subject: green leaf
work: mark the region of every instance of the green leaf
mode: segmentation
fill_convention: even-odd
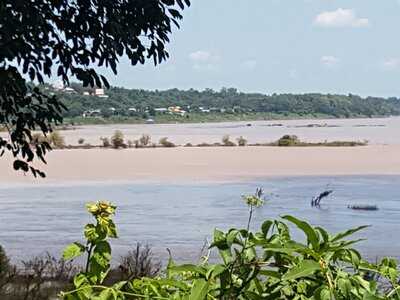
[[[331,293],[329,289],[327,288],[325,288],[321,290],[320,297],[321,300],[332,300],[333,298],[331,297]]]
[[[75,287],[78,288],[86,284],[90,284],[89,280],[87,278],[84,274],[80,273],[75,276],[73,280],[74,284]]]
[[[63,259],[66,260],[70,260],[80,256],[85,252],[86,248],[81,244],[77,242],[71,244],[64,249],[63,254]]]
[[[215,229],[214,232],[213,242],[211,246],[212,247],[214,246],[218,248],[218,249],[223,248],[227,248],[226,238],[224,233],[221,231],[217,229]]]
[[[282,217],[282,218],[287,220],[293,223],[306,234],[308,242],[309,244],[310,242],[314,250],[319,250],[319,237],[316,231],[313,229],[311,225],[292,216],[288,215],[287,215]]]
[[[263,247],[263,249],[267,252],[282,253],[286,254],[291,255],[296,252],[297,252],[298,249],[294,248],[287,248],[281,247],[278,245],[273,245],[271,244],[266,247]]]
[[[371,226],[367,225],[366,226],[362,226],[348,230],[344,232],[338,234],[333,237],[331,241],[332,242],[338,241],[359,231],[367,228]]]
[[[278,279],[281,279],[281,274],[279,272],[271,270],[262,270],[258,272],[260,273],[260,275],[271,277]]]
[[[91,283],[84,273],[78,273],[73,279],[73,281],[75,288],[79,289],[79,291],[77,291],[78,299],[88,299],[92,296],[93,290],[91,284]],[[75,296],[71,299],[76,300]],[[61,298],[62,299],[66,300],[67,299]]]
[[[329,289],[327,286],[323,285],[324,286],[321,286],[317,289],[315,290],[314,295],[314,299],[317,300],[332,300],[331,297]]]
[[[367,239],[356,239],[358,240],[344,241],[340,242],[339,245],[340,248],[345,248],[352,245],[366,240]]]
[[[117,238],[118,237],[115,223],[111,220],[110,220],[108,225],[108,229],[107,227],[109,237],[113,238]]]
[[[172,279],[157,279],[157,283],[161,285],[161,286],[163,285],[171,287],[175,287],[183,291],[189,290],[188,289],[188,287],[184,281],[180,281]]]
[[[227,243],[225,235],[222,231],[215,229],[214,232],[214,241],[210,247],[217,247],[222,258],[225,264],[226,264],[232,261],[232,255],[231,250]]]
[[[266,221],[262,224],[261,229],[263,233],[264,237],[267,237],[269,231],[273,224],[274,224],[273,221],[269,220]]]
[[[206,270],[202,267],[190,264],[184,264],[186,265],[174,266],[170,267],[169,271],[170,270],[172,272],[177,272],[179,273],[184,272],[191,272],[205,276],[206,274]]]
[[[275,225],[280,236],[280,239],[284,241],[286,241],[290,240],[290,231],[288,226],[284,223],[279,221],[275,221]]]
[[[226,237],[226,240],[228,247],[231,247],[232,245],[235,241],[239,232],[238,230],[233,230],[229,231],[229,232]]]
[[[358,267],[359,263],[360,265],[361,256],[358,251],[357,251],[353,249],[347,249],[346,251],[349,256],[349,257],[351,261],[354,266]]]
[[[351,280],[340,278],[337,283],[338,283],[338,287],[341,293],[346,297],[350,297],[351,287],[352,289],[350,281]]]
[[[245,294],[247,298],[247,299],[254,300],[264,300],[265,298],[258,294],[250,291],[246,291]]]
[[[92,224],[87,224],[84,229],[84,235],[86,239],[92,242],[95,241],[99,237],[96,231],[96,227]]]
[[[112,288],[108,288],[106,289],[105,289],[99,294],[98,299],[99,300],[116,300],[116,294],[114,293]]]
[[[303,260],[299,265],[294,267],[282,276],[282,280],[293,280],[299,278],[308,276],[312,274],[316,271],[320,270],[320,266],[317,262],[310,260]]]
[[[385,298],[379,297],[377,296],[370,293],[371,292],[366,291],[363,296],[363,300],[382,300]]]
[[[108,242],[104,241],[97,243],[94,249],[91,259],[95,260],[97,264],[104,268],[106,268],[109,264],[111,260],[111,248]]]
[[[189,300],[201,300],[206,299],[207,293],[208,293],[209,283],[203,279],[199,279],[195,281],[189,297]]]
[[[207,271],[206,276],[207,279],[214,278],[215,278],[221,274],[228,269],[223,265],[219,264],[216,265],[214,265]]]
[[[315,227],[315,228],[320,234],[325,244],[328,244],[329,240],[329,236],[328,232],[324,229],[320,227]]]
[[[115,283],[112,287],[113,289],[117,291],[122,289],[127,283],[127,281],[122,281]]]

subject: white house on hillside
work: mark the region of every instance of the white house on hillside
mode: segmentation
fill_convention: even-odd
[[[56,90],[60,90],[59,91],[64,89],[64,85],[62,81],[60,80],[55,81],[52,85],[52,88]]]
[[[76,93],[76,92],[73,88],[67,87],[65,87],[62,91],[65,93],[72,94]]]
[[[109,96],[105,94],[104,89],[100,88],[99,89],[95,89],[95,96],[103,98],[108,98]]]

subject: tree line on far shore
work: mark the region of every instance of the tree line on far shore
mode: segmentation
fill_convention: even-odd
[[[103,116],[110,117],[114,115],[138,118],[145,118],[165,114],[156,110],[158,108],[167,108],[173,106],[180,106],[188,113],[221,114],[219,115],[261,113],[288,116],[292,115],[299,116],[321,116],[343,118],[400,115],[400,98],[362,97],[350,94],[346,95],[312,93],[306,94],[276,94],[268,95],[257,93],[244,93],[232,88],[223,88],[219,91],[208,89],[201,91],[192,89],[186,90],[173,89],[162,91],[153,91],[134,89],[128,89],[120,87],[112,87],[105,91],[109,98],[103,98],[87,95],[83,95],[86,90],[81,85],[74,83],[70,86],[77,92],[70,94],[61,92],[57,93],[68,108],[65,117],[78,117],[88,110],[100,110]]]

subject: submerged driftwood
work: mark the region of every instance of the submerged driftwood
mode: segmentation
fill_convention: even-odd
[[[316,197],[312,199],[311,203],[311,207],[315,207],[319,208],[320,207],[320,203],[322,199],[327,197],[334,192],[332,191],[334,190],[328,190],[321,193]]]
[[[375,205],[349,205],[348,208],[354,210],[358,210],[373,211],[377,211],[378,209],[379,208]]]

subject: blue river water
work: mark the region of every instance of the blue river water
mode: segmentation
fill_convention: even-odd
[[[309,221],[313,224],[325,227],[333,233],[362,225],[372,226],[355,237],[368,239],[357,246],[369,259],[384,256],[400,257],[400,239],[397,230],[400,230],[400,176],[351,176],[347,177],[297,177],[277,178],[238,183],[192,184],[178,184],[173,185],[157,184],[118,183],[112,184],[93,183],[51,186],[0,186],[0,243],[14,260],[23,259],[49,251],[53,255],[59,256],[62,250],[68,243],[82,239],[82,228],[90,219],[84,208],[86,202],[101,200],[110,200],[118,206],[117,214],[115,218],[120,238],[112,241],[114,253],[118,256],[126,252],[137,242],[151,245],[157,256],[167,257],[166,247],[170,249],[175,257],[180,260],[190,261],[198,259],[206,238],[210,238],[214,227],[226,230],[232,227],[245,227],[248,214],[248,210],[242,200],[240,195],[253,193],[258,186],[265,190],[266,204],[256,211],[252,228],[257,229],[264,219],[277,218],[284,214],[291,214]],[[312,197],[327,189],[334,190],[333,194],[323,201],[321,209],[311,208],[310,203]],[[369,204],[379,206],[379,211],[351,211],[346,206],[356,204]],[[300,233],[294,232],[301,239]]]

